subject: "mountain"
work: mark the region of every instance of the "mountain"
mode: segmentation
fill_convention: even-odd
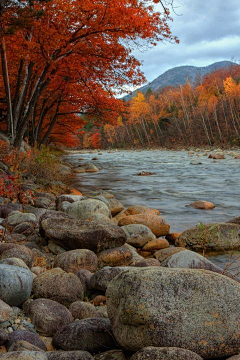
[[[123,99],[128,100],[133,97],[137,90],[138,91],[145,93],[147,92],[149,88],[153,91],[156,91],[168,86],[176,86],[185,84],[189,79],[193,83],[195,83],[197,79],[202,78],[207,75],[217,70],[222,68],[226,68],[237,64],[230,61],[219,61],[221,62],[216,62],[210,65],[205,67],[185,66],[181,66],[170,69],[165,72],[150,83],[132,92],[132,94],[125,96]]]

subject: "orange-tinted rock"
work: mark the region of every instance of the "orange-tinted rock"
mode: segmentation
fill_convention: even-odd
[[[131,224],[142,224],[150,228],[150,229],[157,237],[169,234],[170,226],[166,222],[164,219],[157,215],[153,215],[149,213],[141,213],[143,214],[130,215],[125,218],[121,219],[118,224],[119,226],[123,226]]]
[[[154,253],[154,257],[161,263],[169,257],[178,252],[186,250],[185,248],[181,247],[170,247],[168,248],[162,249],[157,251]]]
[[[137,253],[140,253],[138,254],[145,258],[150,257],[148,256],[152,256],[152,252],[148,251],[145,251],[141,250]]]
[[[102,295],[99,295],[95,297],[93,302],[94,306],[100,306],[102,304],[106,303],[106,297]]]
[[[215,205],[212,203],[207,201],[201,200],[199,201],[197,201],[190,204],[189,206],[196,208],[196,209],[211,210],[215,208]]]
[[[152,209],[142,205],[131,205],[125,212],[125,213],[128,217],[128,215],[133,215],[146,213],[150,213],[154,215],[159,215],[160,213],[160,211],[156,209]]]
[[[74,188],[71,189],[71,194],[74,195],[82,195],[82,193],[76,189]]]
[[[169,242],[165,239],[156,239],[151,241],[147,243],[146,243],[142,249],[143,251],[147,251],[154,252],[161,249],[168,248],[169,246]]]
[[[53,351],[55,350],[52,344],[52,337],[50,337],[40,336],[40,338],[43,342],[45,345],[47,349],[47,351]]]
[[[160,262],[156,259],[152,258],[147,258],[149,259],[145,259],[140,261],[135,264],[135,267],[145,267],[156,266],[160,266]]]
[[[123,247],[120,247],[109,249],[103,251],[98,254],[98,267],[101,268],[105,266],[119,266],[128,265],[131,263],[132,259],[132,255],[130,250],[125,247],[121,246]]]
[[[170,242],[173,242],[174,243],[181,234],[182,233],[171,233],[166,235],[166,239]]]

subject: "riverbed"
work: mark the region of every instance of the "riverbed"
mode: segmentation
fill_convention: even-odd
[[[240,159],[236,159],[232,156],[225,154],[226,159],[220,160],[212,160],[202,152],[196,152],[192,155],[187,151],[169,151],[165,150],[153,151],[125,151],[111,152],[103,151],[100,155],[92,153],[76,153],[67,155],[67,160],[76,166],[82,165],[91,162],[101,169],[99,172],[78,174],[72,179],[72,185],[85,194],[101,189],[112,192],[125,206],[140,204],[160,210],[161,214],[171,226],[171,232],[181,232],[200,223],[224,222],[234,217],[240,216]],[[198,200],[206,200],[214,203],[216,207],[212,210],[200,210],[189,207],[189,204]],[[222,255],[217,261],[218,265],[226,263],[226,255]],[[140,171],[149,171],[154,174],[150,176],[139,176]],[[193,166],[192,162],[201,164]],[[92,160],[95,156],[98,160]]]

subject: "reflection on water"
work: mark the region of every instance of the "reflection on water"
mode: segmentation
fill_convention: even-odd
[[[187,229],[201,222],[206,223],[226,221],[233,217],[240,215],[240,189],[239,185],[240,171],[240,160],[227,156],[225,160],[214,161],[200,154],[197,159],[201,161],[202,165],[191,165],[190,163],[197,155],[191,156],[185,151],[123,151],[110,153],[104,151],[102,155],[97,156],[98,160],[93,162],[102,170],[97,173],[77,174],[71,184],[86,194],[97,189],[109,190],[126,206],[134,204],[140,204],[159,209],[166,220],[170,223],[172,232],[179,232]],[[96,154],[72,154],[67,156],[68,160],[77,166],[89,162]],[[217,207],[210,211],[199,210],[186,206],[196,200],[205,200],[213,202]],[[142,170],[154,172],[153,176],[140,176],[136,175]],[[79,157],[84,158],[80,162]]]

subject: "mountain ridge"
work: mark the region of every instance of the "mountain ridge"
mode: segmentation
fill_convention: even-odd
[[[206,66],[202,67],[198,67],[190,65],[181,65],[170,69],[166,71],[151,82],[135,90],[130,94],[125,96],[124,99],[127,100],[131,99],[135,94],[138,91],[145,93],[150,89],[154,92],[168,86],[178,86],[183,85],[190,80],[193,84],[200,77],[202,78],[207,75],[213,72],[222,68],[226,68],[238,64],[231,61],[227,61],[222,61],[216,62]]]

